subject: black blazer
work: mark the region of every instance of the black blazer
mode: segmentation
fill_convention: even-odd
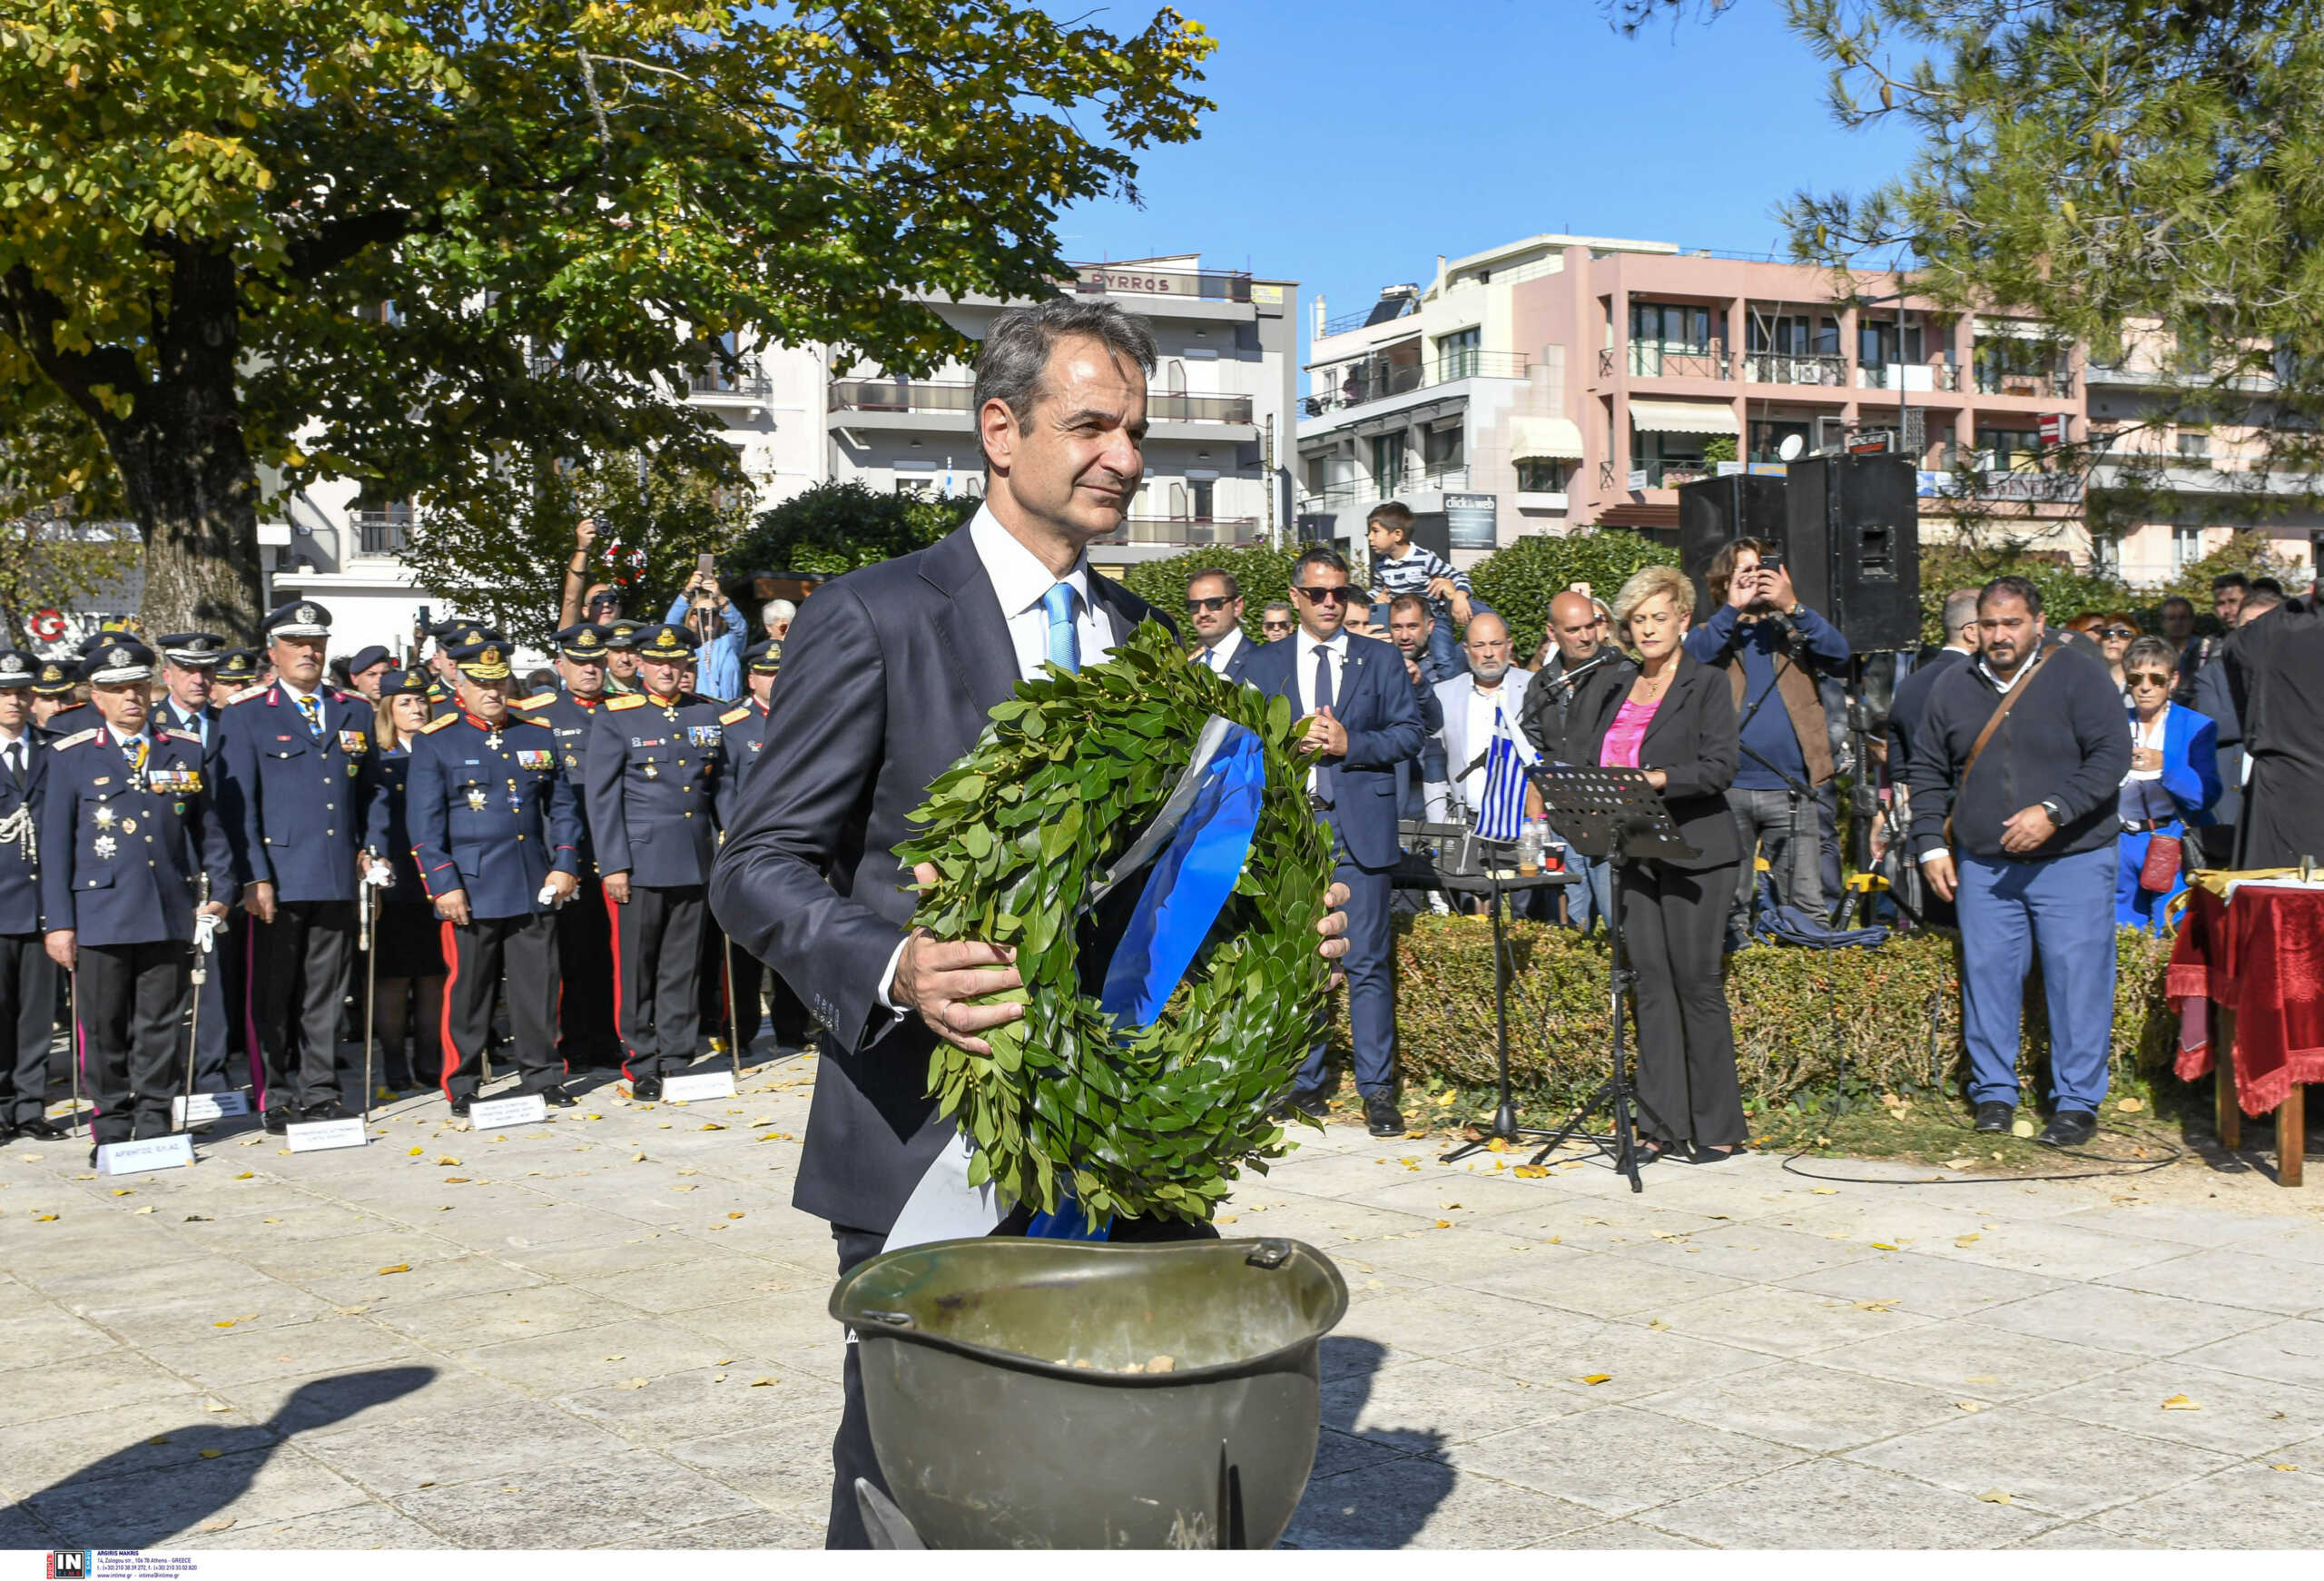
[[[859,569],[822,587],[804,604],[784,644],[784,667],[763,726],[766,745],[740,795],[709,884],[712,910],[730,937],[780,973],[828,1031],[794,1193],[795,1206],[840,1226],[885,1232],[954,1128],[939,1121],[926,1085],[932,1036],[916,1017],[898,1018],[880,1006],[879,987],[916,905],[892,847],[917,831],[906,822],[931,782],[972,747],[992,707],[1008,699],[1019,679],[1015,651],[990,582],[965,526],[928,548]],[[1155,611],[1119,586],[1091,572],[1091,599],[1107,613],[1118,645]]]
[[[1742,845],[1723,794],[1733,781],[1739,760],[1739,725],[1726,672],[1701,664],[1681,651],[1675,677],[1648,727],[1640,755],[1640,766],[1664,770],[1669,780],[1662,795],[1681,836],[1701,855],[1667,865],[1702,870],[1739,861]],[[1580,766],[1598,766],[1605,738],[1638,675],[1635,670],[1612,666],[1586,681],[1570,707],[1562,761]]]

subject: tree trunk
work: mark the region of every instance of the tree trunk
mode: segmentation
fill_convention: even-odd
[[[257,642],[263,588],[257,539],[258,478],[242,434],[238,392],[239,298],[231,260],[224,251],[188,246],[179,251],[169,310],[155,333],[156,367],[152,380],[136,389],[134,408],[124,420],[103,414],[97,420],[144,540],[142,620],[149,637],[181,630],[214,630],[244,646]]]

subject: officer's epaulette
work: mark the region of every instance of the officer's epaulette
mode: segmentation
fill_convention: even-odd
[[[556,701],[559,694],[554,691],[538,692],[525,698],[509,702],[507,707],[513,711],[536,712],[547,707]]]
[[[649,699],[645,693],[635,693],[609,699],[605,707],[610,710],[622,710],[644,707]]]
[[[431,734],[452,724],[462,716],[458,712],[451,712],[439,715],[419,729],[419,734]]]
[[[61,751],[82,744],[95,738],[100,734],[97,728],[89,728],[51,743],[53,749]]]
[[[160,734],[163,736],[200,746],[200,736],[182,730],[172,728],[162,730]]]
[[[271,690],[271,687],[254,687],[241,692],[228,699],[225,706],[235,706],[248,703],[264,697]]]
[[[731,725],[741,721],[748,716],[752,710],[750,705],[746,703],[734,708],[720,716],[720,724],[724,725]]]

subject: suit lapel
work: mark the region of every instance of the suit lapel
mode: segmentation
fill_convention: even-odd
[[[961,700],[980,721],[1010,696],[1019,677],[1014,647],[994,590],[965,525],[930,548],[921,572],[922,578],[946,598],[933,623],[964,694]]]
[[[1680,710],[1675,706],[1683,695],[1695,686],[1703,673],[1703,667],[1689,656],[1682,652],[1678,658],[1679,668],[1670,688],[1658,706],[1640,743],[1640,757],[1643,762],[1645,748],[1675,717]],[[1623,687],[1623,695],[1627,695],[1628,687]]]
[[[1138,623],[1138,616],[1129,601],[1130,596],[1118,585],[1091,569],[1087,574],[1094,600],[1104,611],[1108,620],[1110,634],[1110,646],[1118,648],[1128,641]]]

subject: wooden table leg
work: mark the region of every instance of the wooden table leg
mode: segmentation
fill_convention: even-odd
[[[2278,1182],[2280,1187],[2299,1187],[2303,1184],[2304,1135],[2304,1087],[2294,1082],[2277,1112]]]
[[[2233,1053],[2234,1018],[2232,1011],[2213,1000],[2210,1011],[2210,1029],[2214,1066],[2216,1129],[2221,1147],[2231,1151],[2241,1146],[2240,1102],[2236,1094]]]

